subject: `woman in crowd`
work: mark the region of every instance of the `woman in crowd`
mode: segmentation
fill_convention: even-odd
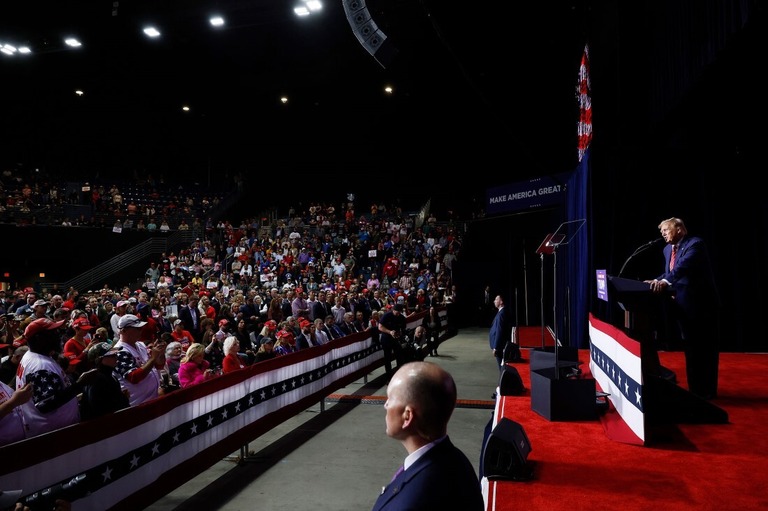
[[[88,359],[88,350],[91,346],[93,341],[87,336],[92,326],[86,317],[79,317],[72,322],[71,328],[74,330],[74,336],[67,340],[64,346],[63,353],[69,361],[69,368],[71,373],[77,377],[85,371],[91,368]]]
[[[274,358],[278,355],[274,352],[274,341],[270,338],[265,338],[264,342],[262,342],[258,349],[255,355],[254,363]]]
[[[291,333],[283,329],[281,329],[277,334],[277,340],[274,345],[274,351],[277,356],[281,356],[296,352],[295,339]]]
[[[216,310],[213,306],[209,297],[205,295],[202,295],[198,303],[198,309],[200,313],[199,317],[204,318],[209,318],[214,321],[217,315]]]
[[[210,367],[210,363],[205,358],[205,347],[199,343],[193,343],[187,350],[186,354],[182,357],[178,373],[180,387],[185,388],[200,383],[213,377],[215,373]]]
[[[253,346],[256,347],[263,343],[265,339],[270,338],[274,343],[277,339],[276,333],[277,331],[277,323],[272,320],[268,320],[264,325],[262,329],[256,337],[257,344]]]
[[[297,334],[296,328],[298,328],[298,324],[295,329],[293,324],[296,321],[284,321],[279,325],[279,329],[276,334],[277,339],[283,338],[287,343],[294,346]],[[276,349],[278,345],[276,342]],[[298,332],[300,333],[300,329]]]
[[[200,321],[200,326],[202,334],[201,342],[204,346],[208,346],[213,339],[215,334],[214,325],[214,321],[210,318],[205,318]]]
[[[237,328],[234,334],[237,338],[239,342],[241,347],[244,349],[251,345],[250,340],[250,333],[248,329],[247,323],[245,319],[241,317],[242,318],[237,319]]]
[[[254,306],[258,313],[259,322],[263,322],[267,320],[267,316],[268,306],[264,301],[261,295],[257,294],[254,298]]]
[[[224,340],[223,349],[225,355],[222,364],[222,372],[225,374],[245,367],[245,363],[239,355],[240,343],[236,336],[229,336]]]

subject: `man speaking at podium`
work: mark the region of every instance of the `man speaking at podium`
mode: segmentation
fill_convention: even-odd
[[[717,391],[719,358],[718,345],[719,326],[718,315],[719,301],[708,252],[704,241],[698,237],[689,236],[683,220],[674,217],[662,221],[658,227],[666,244],[664,248],[665,263],[664,272],[656,279],[644,281],[650,284],[654,293],[664,293],[670,297],[668,305],[670,316],[677,324],[682,339],[686,362],[686,372],[689,391],[705,400],[715,398]]]

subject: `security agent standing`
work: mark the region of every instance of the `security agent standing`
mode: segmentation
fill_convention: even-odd
[[[407,320],[403,313],[404,305],[400,304],[395,304],[391,310],[383,314],[379,322],[378,329],[380,333],[380,340],[384,353],[385,365],[386,373],[391,375],[393,355],[398,366],[400,365],[400,353],[401,349],[400,340],[406,329],[407,325]]]
[[[500,371],[503,371],[504,365],[504,350],[507,342],[511,340],[512,330],[512,320],[509,315],[508,309],[505,307],[503,299],[501,295],[497,295],[494,301],[494,305],[497,309],[497,312],[492,323],[489,333],[489,341],[490,347],[496,359]]]
[[[373,507],[373,511],[418,510],[445,510],[480,511],[485,509],[480,483],[472,465],[464,453],[453,444],[447,434],[447,426],[456,404],[457,393],[455,383],[451,375],[438,365],[427,362],[412,362],[404,365],[395,373],[387,387],[387,399],[384,406],[386,411],[386,435],[399,441],[408,453],[402,466],[396,472],[390,483],[384,487]]]

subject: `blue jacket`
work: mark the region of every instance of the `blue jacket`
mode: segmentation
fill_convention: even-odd
[[[507,307],[503,306],[496,314],[492,323],[489,334],[489,342],[491,349],[498,350],[503,350],[507,342],[511,339],[512,323],[508,316]]]
[[[423,511],[440,510],[483,511],[485,507],[479,480],[472,465],[463,452],[451,443],[447,437],[435,445],[405,471],[401,472],[390,484],[385,487],[371,511]]]
[[[703,240],[697,237],[685,237],[679,242],[675,261],[675,266],[673,270],[669,271],[669,263],[673,245],[666,245],[663,251],[665,258],[665,271],[657,280],[664,279],[670,283],[670,291],[674,295],[676,303],[688,319],[693,319],[697,316],[702,318],[718,307],[718,295],[706,246]]]

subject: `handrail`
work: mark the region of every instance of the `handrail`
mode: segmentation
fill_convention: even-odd
[[[181,245],[190,245],[199,234],[191,230],[177,230],[166,236],[153,236],[133,247],[76,276],[64,283],[41,282],[39,287],[51,289],[55,286],[66,291],[71,288],[81,290],[90,288],[122,270],[127,266],[133,264],[150,255],[168,252],[174,247]]]

